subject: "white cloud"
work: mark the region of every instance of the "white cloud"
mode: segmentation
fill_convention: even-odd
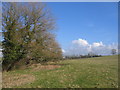
[[[103,43],[101,42],[94,42],[93,45],[95,47],[103,46]]]
[[[66,50],[62,49],[62,52],[65,53],[65,51]]]
[[[65,50],[63,50],[65,56],[66,55],[84,55],[90,53],[88,52],[92,52],[96,54],[103,55],[110,55],[111,54],[111,50],[114,49],[116,49],[118,52],[117,47],[119,45],[112,43],[114,44],[107,45],[103,44],[103,42],[102,41],[98,42],[94,42],[91,44],[89,44],[87,40],[81,39],[77,39],[79,40],[73,40],[72,43],[71,47],[69,47]]]
[[[77,40],[73,40],[72,43],[75,44],[82,45],[83,46],[87,46],[88,44],[89,43],[85,40],[83,39],[79,39]]]

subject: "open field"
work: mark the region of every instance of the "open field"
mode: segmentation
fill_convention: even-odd
[[[106,56],[102,57],[92,58],[81,59],[71,60],[67,60],[56,62],[49,62],[49,65],[45,65],[35,64],[31,66],[24,70],[16,70],[8,72],[3,72],[3,87],[7,87],[26,88],[117,88],[118,86],[118,57],[116,56]]]

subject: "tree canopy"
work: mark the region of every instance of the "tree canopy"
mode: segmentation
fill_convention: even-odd
[[[42,3],[3,3],[2,11],[3,9],[2,16],[2,28],[4,40],[3,41],[3,69],[8,70],[9,70],[18,62],[22,60],[25,60],[25,64],[26,62],[30,62],[30,60],[33,60],[37,62],[40,62],[52,60],[56,60],[62,57],[62,53],[61,49],[59,45],[56,41],[55,39],[55,35],[52,32],[52,31],[55,27],[55,21],[50,12],[46,7],[46,5]]]

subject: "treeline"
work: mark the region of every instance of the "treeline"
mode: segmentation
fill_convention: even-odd
[[[103,55],[91,55],[87,54],[89,55],[78,55],[68,56],[64,56],[64,59],[75,59],[88,58],[97,57],[101,57]]]
[[[3,65],[3,70],[7,70],[8,71],[12,69],[13,67],[18,66],[19,63],[25,64],[29,64],[32,61],[34,61],[38,63],[53,60],[57,60],[61,58],[62,58],[62,53],[61,49],[59,45],[56,41],[55,39],[55,35],[53,34],[53,30],[55,27],[55,23],[54,19],[51,15],[49,10],[47,9],[45,4],[41,3],[2,3],[2,25],[3,37],[4,39],[2,43],[3,53],[3,62],[2,67]]]
[[[2,42],[0,40],[0,50],[2,47]]]

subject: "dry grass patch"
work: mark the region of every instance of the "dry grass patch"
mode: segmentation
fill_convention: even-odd
[[[23,85],[29,83],[33,82],[35,79],[36,78],[32,75],[22,74],[24,75],[17,74],[13,75],[3,74],[3,78],[2,87],[5,88],[11,88],[11,87]]]
[[[34,64],[31,66],[32,70],[33,71],[46,70],[50,70],[62,67],[59,65],[44,65],[38,64]]]

